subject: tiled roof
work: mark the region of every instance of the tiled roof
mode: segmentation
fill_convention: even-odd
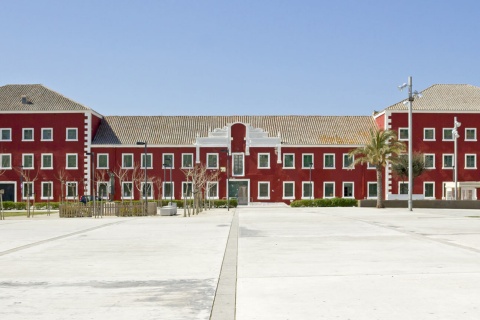
[[[424,96],[415,99],[412,105],[413,110],[424,111],[454,111],[458,112],[463,111],[480,111],[480,87],[464,84],[436,84],[420,92]],[[388,110],[408,110],[408,105],[403,104],[404,100],[385,109]],[[404,93],[407,99],[408,93]]]
[[[369,116],[105,116],[93,142],[94,145],[111,144],[134,144],[138,141],[146,141],[150,145],[190,145],[195,142],[197,134],[201,137],[208,137],[208,132],[218,128],[224,128],[227,124],[239,122],[247,123],[256,128],[261,128],[269,133],[270,138],[276,136],[280,132],[283,143],[293,145],[360,145],[368,142],[369,130],[375,127],[374,119]]]
[[[6,85],[0,87],[0,111],[13,111],[17,112],[26,111],[82,111],[91,110],[91,109],[67,98],[60,94],[40,84],[28,84],[26,85]],[[25,96],[27,104],[22,102],[22,96]]]

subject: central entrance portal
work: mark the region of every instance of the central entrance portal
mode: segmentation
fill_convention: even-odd
[[[236,198],[238,202],[238,205],[248,205],[249,199],[249,181],[247,180],[230,180],[229,183],[228,189],[229,197],[232,198]]]

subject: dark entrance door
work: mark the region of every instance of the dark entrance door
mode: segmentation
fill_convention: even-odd
[[[248,205],[249,193],[249,182],[247,181],[234,181],[230,180],[229,185],[229,197],[232,198],[236,198],[238,202],[238,205]]]
[[[14,201],[14,184],[0,183],[0,190],[3,189],[4,191],[3,197],[3,201]]]

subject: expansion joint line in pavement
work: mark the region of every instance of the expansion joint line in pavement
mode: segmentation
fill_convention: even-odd
[[[237,209],[234,209],[235,211],[233,215],[226,247],[221,269],[214,300],[210,317],[211,320],[233,320],[235,318],[237,275],[238,239],[238,231],[239,221]]]
[[[86,229],[63,235],[43,240],[32,243],[14,248],[4,251],[0,252],[0,256],[2,256],[15,252],[33,247],[39,245],[49,242],[58,240],[62,239],[76,235],[88,232],[116,224],[122,223],[127,221],[129,220],[125,220],[123,221],[119,221],[105,224]]]

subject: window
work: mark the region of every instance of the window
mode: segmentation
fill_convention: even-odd
[[[98,194],[101,199],[108,199],[109,191],[108,190],[109,183],[107,182],[98,182]]]
[[[133,168],[133,154],[122,154],[122,168]]]
[[[74,199],[78,197],[77,186],[77,182],[68,182],[67,180],[66,185],[66,197],[69,199]]]
[[[259,182],[258,185],[258,199],[270,199],[269,188],[270,190],[270,183],[268,182]]]
[[[476,154],[465,154],[465,169],[476,169]]]
[[[66,128],[66,141],[77,141],[78,139],[78,134],[77,136],[78,129],[76,128]]]
[[[11,169],[11,154],[0,154],[0,169]]]
[[[424,128],[424,136],[423,140],[426,141],[435,141],[435,129],[433,128]]]
[[[210,169],[218,169],[218,153],[207,153],[207,168]]]
[[[302,157],[302,168],[305,169],[313,168],[314,163],[313,154],[303,154]]]
[[[408,128],[399,128],[398,136],[398,140],[404,140],[402,141],[408,140],[409,134]]]
[[[133,183],[131,182],[122,182],[122,198],[125,199],[133,199]]]
[[[162,166],[170,168],[170,166],[173,170],[174,166],[174,154],[168,153],[166,153],[162,155]]]
[[[32,154],[23,154],[22,157],[22,165],[23,169],[34,169],[34,155]]]
[[[233,176],[243,176],[244,174],[244,154],[242,153],[234,153],[233,156]]]
[[[207,182],[207,199],[218,199],[218,183],[216,182]]]
[[[173,182],[164,182],[163,185],[163,197],[164,199],[168,199],[173,198],[173,189],[174,187]]]
[[[45,200],[48,199],[53,199],[53,182],[49,181],[45,182],[42,182],[41,185],[42,186],[41,193],[41,199]]]
[[[348,154],[343,154],[343,168],[346,169],[353,169],[354,156],[352,156]]]
[[[147,195],[147,199],[153,199],[152,193],[153,187],[152,182],[147,182],[147,191],[146,189]],[[140,195],[143,200],[145,197],[145,184],[143,181],[141,184],[141,193]]]
[[[152,169],[152,154],[146,154],[146,165],[147,169]],[[141,168],[144,169],[145,169],[145,153],[141,154]]]
[[[294,154],[283,154],[283,168],[295,168]]]
[[[331,198],[335,197],[335,183],[333,182],[324,182],[324,198]]]
[[[78,169],[78,167],[77,154],[67,154],[66,157],[67,157],[66,168],[67,169]]]
[[[189,153],[190,154],[182,154],[182,168],[193,168],[193,154]]]
[[[424,165],[426,169],[435,169],[435,154],[424,154]]]
[[[33,182],[23,182],[22,185],[22,189],[23,189],[22,193],[23,199],[27,199],[32,197],[34,194],[34,187]]]
[[[368,182],[368,191],[367,198],[377,198],[377,182]]]
[[[1,128],[0,131],[0,141],[12,141],[11,133],[11,129],[7,128]]]
[[[399,194],[408,194],[408,182],[399,182]]]
[[[303,181],[305,182],[302,182],[302,199],[313,199],[313,186],[314,182],[307,181]]]
[[[424,198],[426,198],[435,199],[435,195],[434,191],[435,183],[433,182],[424,182]]]
[[[41,141],[53,141],[53,129],[51,128],[42,128],[41,131]]]
[[[452,130],[454,129],[450,128],[443,128],[443,140],[446,141],[453,141],[453,135]]]
[[[34,132],[33,128],[25,128],[21,131],[23,131],[22,137],[22,141],[34,141]]]
[[[107,169],[109,168],[108,163],[108,154],[97,154],[97,168],[100,169]]]
[[[453,155],[451,154],[443,154],[443,169],[452,169],[453,167]]]
[[[343,197],[346,198],[353,198],[354,196],[354,183],[352,182],[343,182]]]
[[[466,128],[465,131],[465,141],[475,141],[477,140],[476,135],[476,128]]]
[[[324,169],[334,169],[335,167],[335,155],[333,154],[324,154]]]
[[[259,153],[258,156],[258,168],[264,168],[262,169],[270,168],[270,162],[269,157],[270,159],[270,154],[266,153]]]
[[[191,198],[192,196],[193,187],[193,183],[191,182],[182,182],[182,196],[181,194],[182,199],[185,198]]]
[[[283,199],[295,199],[295,186],[294,188],[295,183],[290,181],[284,181],[283,184]]]
[[[41,157],[41,168],[44,169],[53,169],[53,154],[42,154]]]
[[[372,164],[369,162],[367,162],[367,169],[376,169],[376,166]]]

